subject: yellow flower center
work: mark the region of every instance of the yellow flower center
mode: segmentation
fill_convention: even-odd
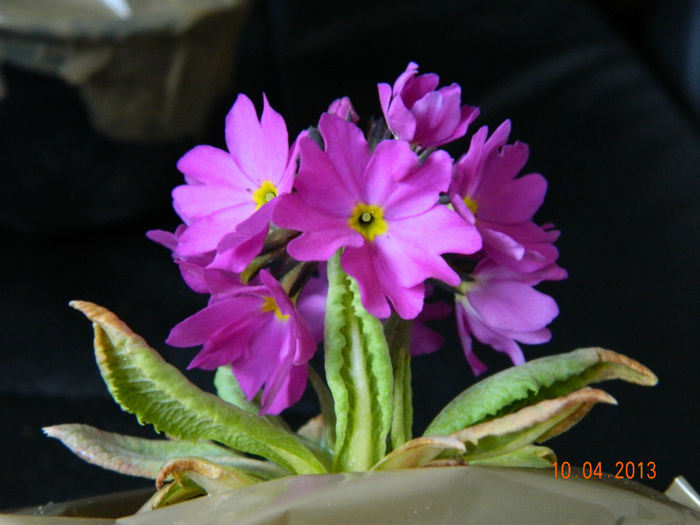
[[[478,207],[476,201],[469,196],[465,196],[463,200],[464,200],[465,205],[470,209],[473,214],[476,214]]]
[[[289,319],[289,314],[282,314],[277,304],[272,296],[268,296],[264,298],[263,303],[261,310],[264,312],[274,312],[278,319],[285,321]]]
[[[268,202],[277,197],[277,189],[273,183],[267,180],[262,183],[258,189],[253,192],[252,196],[253,200],[256,204],[256,210]]]
[[[388,230],[388,226],[386,222],[383,218],[383,211],[381,207],[374,205],[369,205],[361,203],[356,205],[351,216],[348,221],[350,227],[361,233],[364,238],[372,242],[377,235],[383,234]]]

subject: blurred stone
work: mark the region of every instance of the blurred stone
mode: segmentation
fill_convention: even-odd
[[[0,7],[0,61],[33,71],[57,76],[78,88],[95,129],[111,138],[133,141],[163,141],[198,135],[202,131],[213,102],[230,86],[237,36],[250,0],[71,0],[66,2],[5,0]]]

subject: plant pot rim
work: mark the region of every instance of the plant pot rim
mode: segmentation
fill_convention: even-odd
[[[72,517],[83,507],[91,510],[93,517],[95,509],[106,509],[122,497],[131,507],[121,515],[116,506],[111,518],[80,519],[85,525],[117,523],[121,525],[172,523],[176,521],[203,524],[234,523],[248,525],[262,525],[282,516],[289,517],[291,523],[363,523],[401,522],[406,525],[431,522],[448,523],[478,522],[527,524],[553,522],[618,523],[623,517],[626,524],[667,523],[700,523],[700,513],[676,502],[659,492],[636,482],[581,478],[555,479],[552,469],[526,469],[464,466],[362,473],[309,475],[284,478],[188,501],[157,510],[131,514],[153,491],[143,489],[36,508],[44,513],[42,517],[13,514],[11,523],[50,525],[66,523],[67,510]]]

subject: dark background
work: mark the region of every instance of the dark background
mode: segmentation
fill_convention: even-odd
[[[485,0],[421,2],[359,1],[328,6],[329,2],[268,0],[255,3],[242,32],[233,86],[213,111],[206,133],[177,142],[149,144],[114,141],[92,131],[75,89],[57,80],[4,65],[5,96],[0,103],[0,231],[2,238],[0,313],[0,455],[0,508],[43,503],[147,485],[151,482],[117,475],[83,463],[39,430],[43,426],[77,421],[128,434],[153,435],[110,401],[93,360],[90,324],[66,305],[73,297],[93,301],[110,308],[174,363],[184,367],[194,353],[164,345],[169,328],[204,305],[206,299],[186,289],[166,250],[145,239],[147,229],[173,229],[178,222],[170,207],[170,189],[183,180],[174,167],[178,158],[196,143],[223,145],[223,119],[237,92],[245,92],[259,105],[262,91],[285,117],[292,134],[313,123],[334,98],[349,94],[362,118],[379,115],[375,83],[393,81],[411,59],[419,63],[422,72],[438,72],[443,83],[460,82],[465,103],[481,106],[481,115],[470,131],[512,118],[512,136],[532,147],[528,170],[542,172],[550,182],[548,197],[537,220],[556,223],[562,231],[560,264],[570,272],[569,280],[541,287],[557,299],[562,313],[552,326],[554,339],[546,346],[524,348],[528,359],[597,344],[637,358],[657,373],[660,383],[654,389],[614,383],[602,385],[619,400],[619,407],[599,406],[573,430],[549,443],[562,461],[602,463],[604,471],[615,471],[615,461],[656,462],[657,477],[646,484],[662,490],[680,473],[699,488],[697,404],[698,340],[698,192],[699,186],[698,75],[693,62],[693,2],[592,3],[556,0]],[[418,433],[439,408],[474,381],[457,343],[454,327],[444,324],[447,348],[413,362]],[[508,365],[504,358],[487,349],[476,349],[494,372]],[[315,412],[307,399],[288,413],[296,425]],[[209,385],[209,374],[189,373],[200,385]],[[465,151],[464,139],[448,150],[455,156]]]

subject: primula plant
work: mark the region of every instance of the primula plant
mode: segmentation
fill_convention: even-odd
[[[204,145],[193,148],[177,163],[186,183],[173,189],[173,207],[184,223],[173,233],[152,230],[147,236],[170,249],[188,287],[209,296],[208,306],[173,327],[166,343],[179,347],[201,347],[189,366],[214,371],[216,395],[199,390],[107,309],[80,300],[70,303],[94,323],[96,360],[109,391],[120,406],[168,437],[159,441],[111,434],[83,425],[59,425],[44,429],[86,460],[119,472],[156,479],[158,491],[149,504],[154,508],[193,497],[290,475],[395,469],[443,465],[552,466],[554,452],[538,444],[570,428],[598,402],[616,403],[610,395],[587,385],[614,377],[643,385],[655,385],[655,375],[642,365],[610,350],[587,348],[525,362],[519,343],[538,344],[550,340],[548,325],[559,313],[554,299],[534,289],[539,282],[564,279],[567,273],[557,265],[557,229],[532,221],[544,198],[547,184],[540,173],[521,174],[529,154],[525,143],[508,143],[511,125],[507,120],[490,133],[484,126],[472,134],[467,151],[455,161],[441,146],[464,136],[479,110],[462,104],[459,85],[440,87],[437,74],[421,74],[412,62],[393,84],[377,85],[383,118],[369,121],[364,132],[348,97],[334,101],[316,124],[290,143],[285,121],[263,96],[260,118],[251,99],[239,94],[225,121],[226,150]],[[439,412],[421,436],[412,435],[411,359],[438,350],[444,340],[425,323],[453,313],[467,363],[477,376],[487,369],[472,350],[474,340],[508,355],[515,366],[473,384]],[[294,432],[278,414],[297,402],[310,384],[318,396],[321,414]],[[320,351],[324,370],[314,370],[309,361]]]

